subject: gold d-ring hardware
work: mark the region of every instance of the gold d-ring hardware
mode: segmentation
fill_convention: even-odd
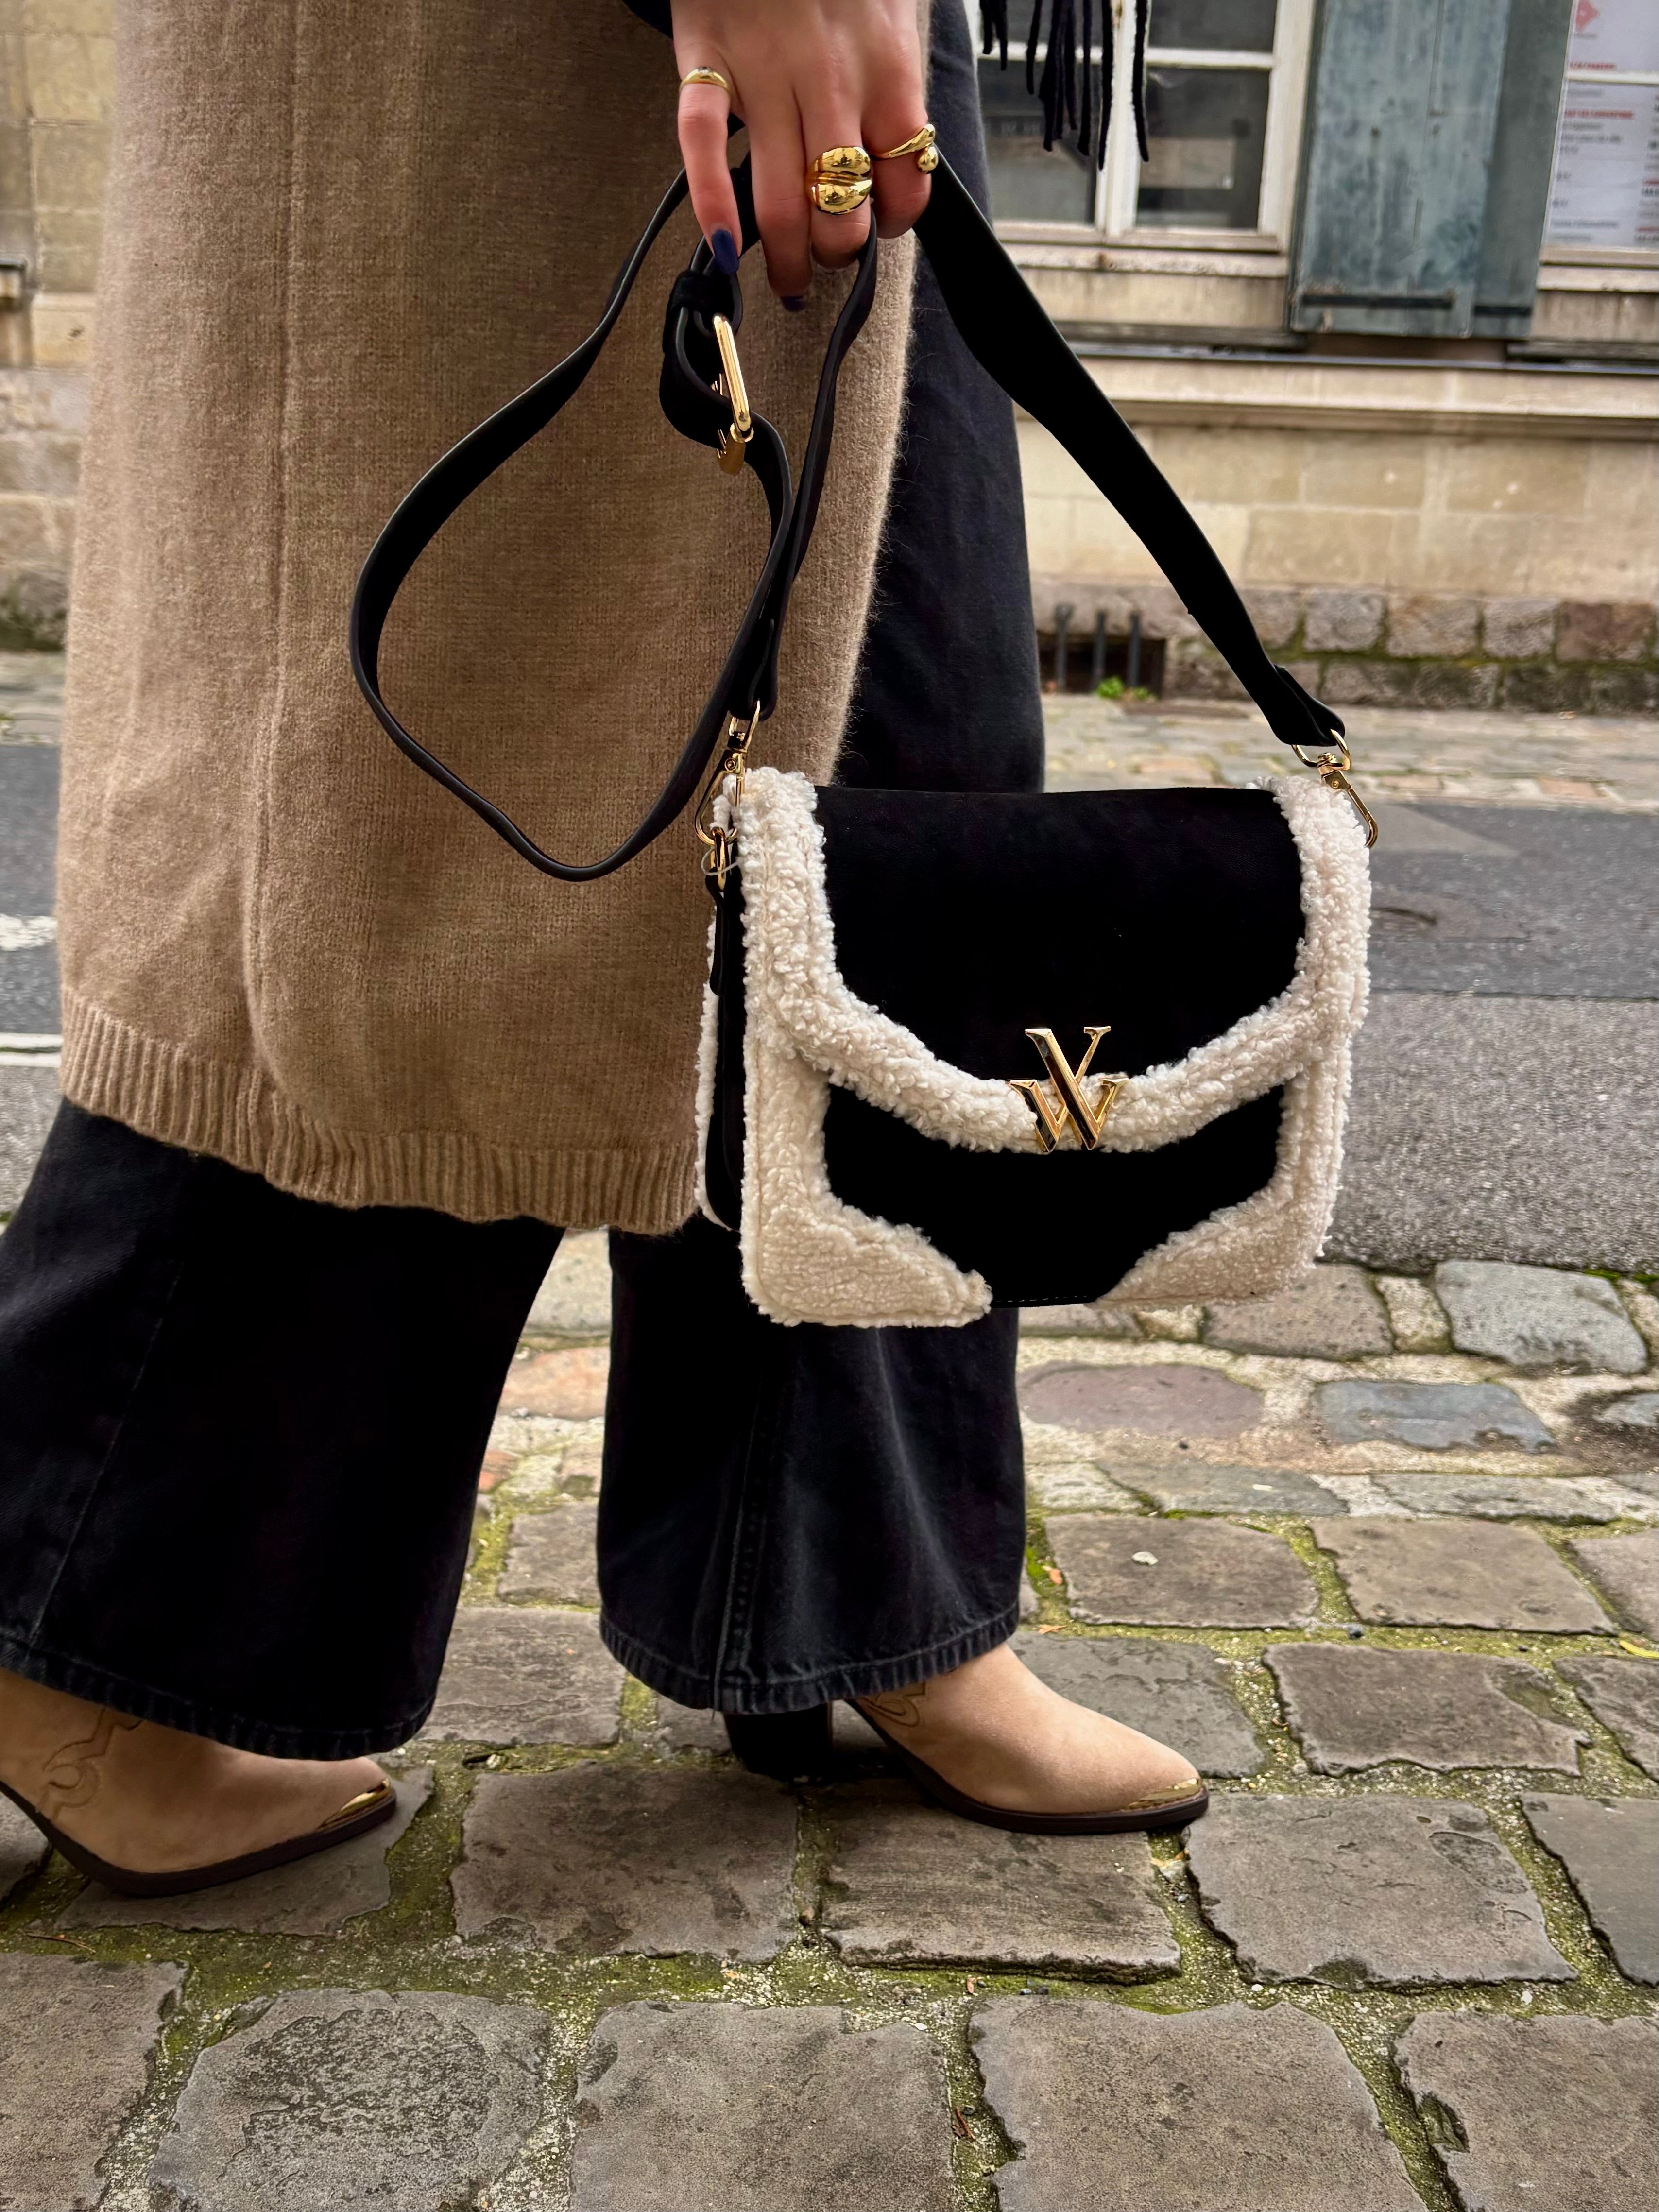
[[[753,422],[733,330],[727,318],[716,313],[712,321],[722,368],[714,388],[732,409],[730,431],[719,433],[718,456],[720,468],[730,476],[740,472],[744,464],[744,450],[753,436]]]
[[[739,715],[728,715],[722,758],[705,789],[694,817],[695,831],[702,848],[702,864],[704,875],[713,877],[722,891],[735,857],[736,838],[731,822],[719,823],[714,818],[715,802],[723,795],[734,811],[741,797],[748,751],[761,718],[761,707],[757,704],[746,724]]]
[[[1334,739],[1334,749],[1314,752],[1298,743],[1292,747],[1297,757],[1305,765],[1314,768],[1327,787],[1342,794],[1350,801],[1364,831],[1367,849],[1376,845],[1379,833],[1376,821],[1349,780],[1348,773],[1352,764],[1351,753],[1345,738],[1339,736]]]

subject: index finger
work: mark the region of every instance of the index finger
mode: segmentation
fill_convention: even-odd
[[[695,215],[718,264],[728,275],[735,273],[742,245],[736,198],[727,159],[728,121],[734,104],[731,95],[715,83],[681,82],[678,113],[678,133]]]

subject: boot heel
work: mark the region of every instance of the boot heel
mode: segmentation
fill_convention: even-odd
[[[805,1711],[776,1715],[726,1714],[722,1716],[732,1751],[748,1771],[780,1779],[825,1773],[835,1760],[829,1704]]]

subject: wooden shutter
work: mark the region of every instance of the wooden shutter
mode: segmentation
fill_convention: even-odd
[[[1548,190],[1554,124],[1565,59],[1571,0],[1324,0],[1316,35],[1290,320],[1293,330],[1442,337],[1523,335],[1528,325]]]

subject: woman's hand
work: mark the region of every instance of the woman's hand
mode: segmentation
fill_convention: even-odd
[[[771,287],[788,305],[799,305],[811,281],[813,259],[832,267],[848,261],[869,233],[870,203],[847,216],[823,215],[808,199],[805,179],[812,160],[833,147],[862,145],[873,156],[910,138],[927,122],[915,0],[672,0],[674,40],[679,70],[713,69],[732,87],[731,100],[717,85],[682,85],[678,131],[696,217],[719,262],[736,269],[738,217],[726,154],[728,112],[735,112],[749,130],[756,213]],[[910,156],[872,162],[872,198],[880,235],[894,236],[913,225],[927,204],[930,179]]]

